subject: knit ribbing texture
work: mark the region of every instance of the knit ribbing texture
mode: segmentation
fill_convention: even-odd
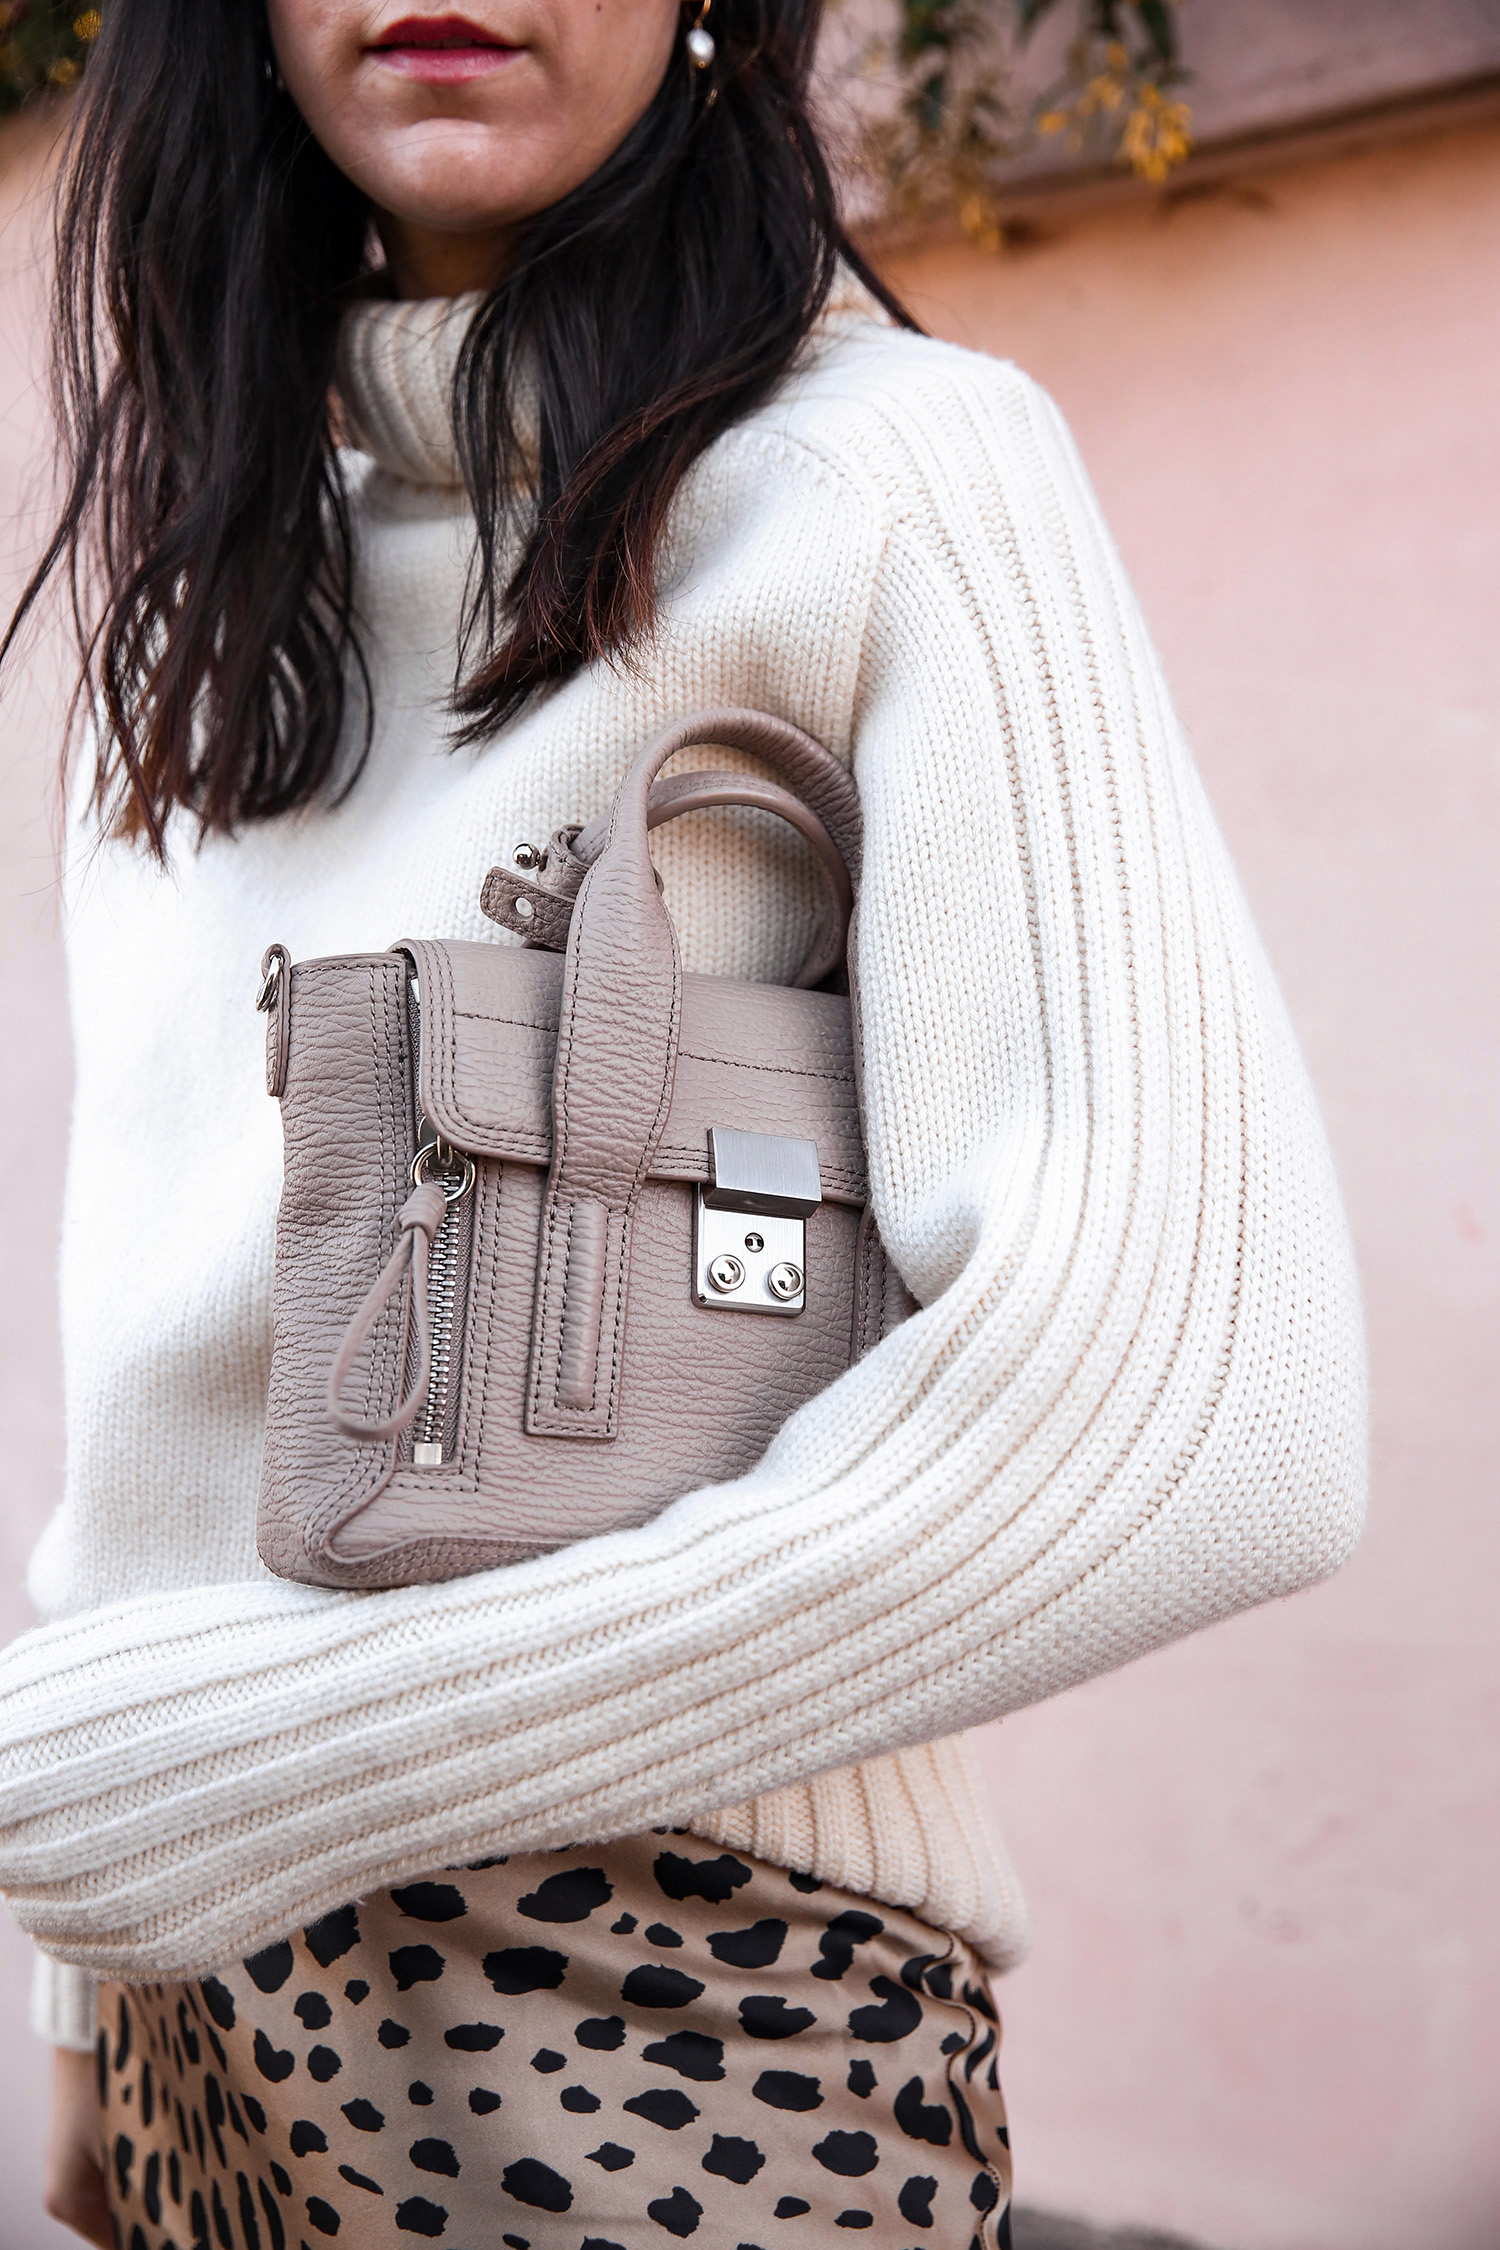
[[[353,460],[362,631],[377,690],[369,766],[345,802],[177,851],[166,876],[122,846],[74,854],[66,910],[79,1070],[63,1257],[69,1481],[32,1571],[44,1622],[0,1658],[0,1883],[19,1922],[58,1960],[133,1978],[197,1975],[348,1898],[447,1862],[678,1825],[898,1902],[1010,1959],[1025,1917],[949,1737],[1333,1569],[1357,1536],[1364,1490],[1364,1370],[1358,1297],[1332,1165],[1300,1058],[1118,559],[1056,409],[1013,367],[893,329],[841,299],[797,375],[696,465],[673,512],[658,636],[637,658],[575,677],[479,750],[452,751],[444,706],[472,528],[444,425],[455,321],[367,307],[342,356],[351,423],[379,457]],[[404,932],[508,942],[477,910],[492,861],[606,805],[635,749],[690,709],[728,703],[784,713],[853,763],[867,824],[855,967],[872,1194],[884,1241],[923,1310],[788,1422],[750,1474],[680,1500],[649,1526],[444,1586],[339,1594],[273,1580],[253,1553],[281,1148],[252,1001],[261,949],[277,938],[301,956],[380,948]],[[778,982],[808,942],[818,891],[801,843],[761,817],[711,812],[658,832],[655,850],[689,969]]]

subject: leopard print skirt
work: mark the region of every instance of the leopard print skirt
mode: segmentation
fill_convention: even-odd
[[[1010,2152],[996,2070],[998,2026],[985,1972],[967,1946],[901,1912],[682,1834],[661,1832],[615,1844],[480,1863],[378,1893],[199,1983],[103,1989],[98,2057],[112,2204],[120,2250],[320,2250],[333,2237],[354,2250],[400,2250],[415,2237],[469,2250],[657,2250],[691,2238],[695,2250],[805,2250],[856,2234],[880,2250],[1007,2250]]]

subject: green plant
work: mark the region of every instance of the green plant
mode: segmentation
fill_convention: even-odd
[[[29,96],[47,89],[67,89],[79,79],[90,46],[100,27],[98,7],[75,0],[0,0],[0,115],[15,108]]]
[[[1176,0],[892,0],[890,29],[858,41],[843,74],[856,119],[851,160],[886,216],[924,219],[955,212],[967,234],[996,246],[1003,237],[1002,201],[997,183],[1001,167],[1055,136],[1068,156],[1118,164],[1146,181],[1161,182],[1191,148],[1191,113],[1179,90],[1184,79],[1177,29]],[[1019,106],[1012,91],[1017,59],[1039,25],[1061,7],[1075,12],[1062,73],[1035,102]]]

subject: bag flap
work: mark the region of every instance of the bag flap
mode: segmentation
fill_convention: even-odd
[[[650,1176],[692,1182],[709,1178],[708,1129],[714,1124],[817,1141],[823,1193],[831,1201],[861,1205],[868,1199],[847,997],[691,974],[683,978],[682,1018],[672,1101]],[[564,958],[549,952],[469,941],[401,941],[419,979],[418,1095],[423,1111],[442,1136],[470,1155],[547,1165],[551,1156],[551,1093]]]

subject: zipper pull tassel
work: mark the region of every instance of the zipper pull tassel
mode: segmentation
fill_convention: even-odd
[[[398,1213],[398,1240],[389,1260],[351,1321],[329,1375],[326,1399],[329,1420],[341,1434],[362,1441],[387,1440],[401,1435],[415,1419],[425,1399],[431,1378],[432,1346],[427,1300],[429,1259],[432,1242],[444,1218],[448,1199],[440,1180],[424,1180],[415,1187]],[[347,1412],[338,1401],[358,1354],[370,1336],[385,1305],[409,1273],[408,1316],[415,1330],[415,1379],[409,1393],[386,1419],[367,1421]]]

